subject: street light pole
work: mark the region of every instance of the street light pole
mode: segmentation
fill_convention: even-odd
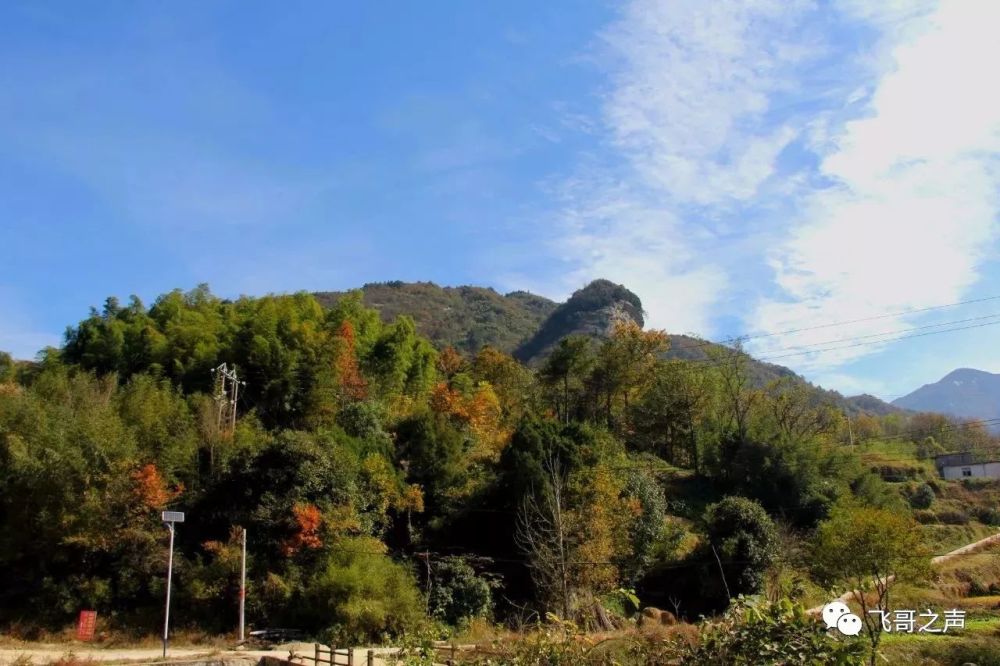
[[[163,634],[163,657],[166,658],[168,645],[170,605],[172,581],[172,567],[174,546],[175,524],[179,522],[184,522],[184,512],[164,511],[161,515],[163,521],[167,524],[170,534],[168,558],[168,567],[164,623]]]
[[[244,631],[245,621],[246,574],[246,554],[247,530],[242,527],[242,546],[241,569],[241,578],[239,598],[239,640],[242,645],[245,639]]]
[[[169,626],[170,600],[171,596],[173,550],[175,529],[173,521],[167,523],[170,534],[170,542],[168,558],[168,567],[166,596],[164,626],[163,631],[163,658],[167,657],[167,650]]]

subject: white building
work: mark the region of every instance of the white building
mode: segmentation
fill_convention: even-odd
[[[942,478],[949,480],[960,480],[964,478],[987,478],[1000,479],[1000,461],[985,460],[970,452],[939,455],[935,457],[935,464]]]

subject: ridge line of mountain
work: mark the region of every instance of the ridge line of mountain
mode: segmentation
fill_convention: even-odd
[[[530,366],[538,366],[557,342],[568,335],[580,335],[600,339],[607,335],[615,319],[629,318],[642,326],[645,322],[640,298],[624,286],[604,279],[598,279],[577,290],[563,304],[521,289],[503,294],[490,287],[462,286],[440,286],[432,282],[407,282],[397,281],[368,283],[358,289],[366,306],[375,308],[387,322],[402,314],[413,318],[418,330],[440,348],[450,346],[466,354],[472,354],[485,345],[490,345],[514,356]],[[847,396],[814,386],[786,367],[758,361],[751,358],[752,377],[759,386],[782,377],[791,377],[814,388],[821,398],[834,402],[850,413],[884,414],[902,410],[871,395]],[[715,343],[688,335],[670,334],[671,347],[667,357],[687,360],[704,360]],[[329,307],[348,292],[318,292],[313,294],[322,305]]]

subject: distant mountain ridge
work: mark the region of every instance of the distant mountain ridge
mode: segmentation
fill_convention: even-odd
[[[993,419],[1000,418],[1000,375],[970,368],[961,368],[951,372],[937,382],[925,385],[909,394],[893,401],[894,406],[917,411],[929,411],[942,413],[963,418],[980,419]]]
[[[490,288],[470,286],[442,287],[430,282],[405,283],[399,281],[367,284],[360,288],[364,303],[380,312],[383,319],[389,321],[402,314],[413,318],[418,330],[440,348],[451,346],[467,354],[473,354],[486,344],[513,355],[526,364],[536,366],[540,364],[559,340],[569,335],[582,335],[598,340],[608,335],[615,319],[628,318],[643,326],[644,320],[641,299],[624,286],[605,280],[596,280],[576,291],[565,303],[560,304],[541,296],[522,291],[501,294]],[[870,396],[845,397],[836,392],[815,387],[817,399],[835,403],[849,413],[887,414],[902,409]],[[690,336],[670,334],[670,347],[666,357],[688,360],[706,360],[710,349],[720,345]],[[757,386],[781,377],[792,377],[802,382],[808,383],[787,367],[751,360],[751,372]],[[319,292],[314,295],[323,306],[330,307],[347,292]]]

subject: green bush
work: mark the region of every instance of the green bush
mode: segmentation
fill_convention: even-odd
[[[720,559],[726,572],[726,578],[731,596],[759,591],[763,583],[765,573],[775,556],[778,545],[777,532],[773,521],[760,504],[744,497],[728,497],[708,507],[705,516],[706,528],[710,546],[715,548],[714,555]]]
[[[738,599],[720,621],[708,625],[703,629],[700,644],[683,657],[680,663],[685,666],[744,665],[767,665],[816,664],[846,666],[863,664],[866,651],[863,641],[856,639],[831,637],[820,620],[807,614],[802,606],[784,599],[772,604],[752,597]]]
[[[959,510],[944,509],[937,512],[936,515],[939,522],[943,524],[954,525],[965,525],[969,523],[970,519],[968,514]]]
[[[464,557],[448,557],[433,563],[432,570],[432,585],[428,595],[430,612],[436,618],[453,625],[457,625],[466,620],[477,617],[489,617],[493,609],[493,590],[498,586],[495,578],[478,575]]]
[[[899,482],[909,480],[913,480],[919,478],[923,472],[923,468],[913,465],[904,465],[882,464],[873,467],[873,471],[877,473],[884,481],[891,482]]]
[[[1000,525],[1000,510],[993,507],[977,507],[973,509],[973,514],[978,521],[986,525],[995,526]]]
[[[933,490],[928,484],[924,483],[917,487],[909,499],[910,505],[915,509],[929,509],[935,500],[935,494]]]
[[[932,437],[929,436],[916,444],[916,454],[918,459],[923,460],[927,460],[939,454],[945,453],[945,449]]]
[[[382,639],[386,635],[394,636],[417,627],[422,617],[423,600],[409,568],[380,553],[381,543],[371,538],[342,539],[328,551],[326,564],[308,583],[302,597],[304,603],[296,604],[300,621],[303,626],[339,643],[355,644]]]

